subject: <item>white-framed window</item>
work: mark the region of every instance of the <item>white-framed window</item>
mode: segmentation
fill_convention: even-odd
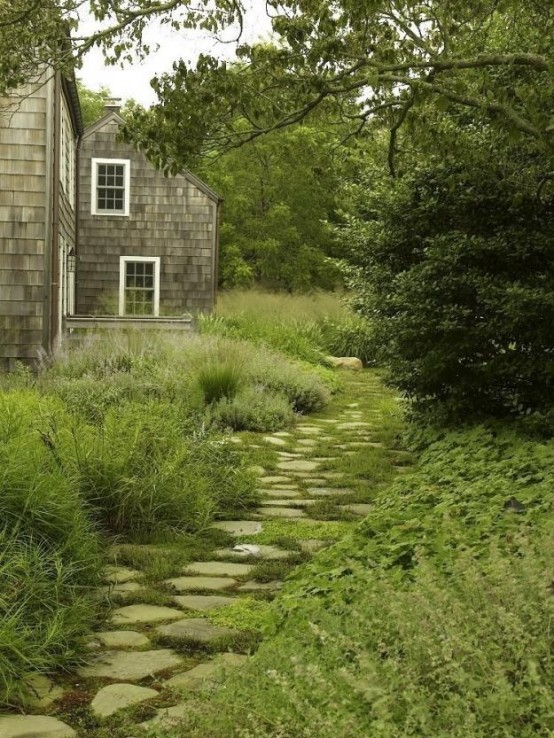
[[[91,187],[91,213],[98,215],[116,215],[129,216],[130,177],[130,160],[118,159],[108,159],[92,158]]]
[[[159,316],[160,282],[160,257],[120,256],[120,265],[119,315]]]
[[[73,208],[75,207],[75,172],[76,150],[76,143],[68,107],[64,97],[62,99],[60,129],[60,159],[59,164],[60,180],[66,196]]]

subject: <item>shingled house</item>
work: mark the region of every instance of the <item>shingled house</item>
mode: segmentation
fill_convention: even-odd
[[[144,316],[177,315],[192,311],[210,311],[214,305],[217,283],[218,226],[220,198],[205,184],[189,172],[167,177],[153,166],[142,153],[117,139],[122,120],[116,105],[108,106],[104,117],[85,130],[80,146],[78,263],[77,268],[77,311],[78,315],[109,314]]]
[[[76,84],[57,73],[19,92],[17,98],[0,104],[0,370],[13,368],[18,360],[32,364],[53,350],[61,338],[64,326],[85,327],[106,320],[112,327],[133,318],[142,325],[162,326],[161,316],[176,316],[195,311],[211,311],[216,296],[220,197],[188,171],[168,178],[149,163],[145,156],[117,138],[122,119],[115,107],[108,108],[103,118],[83,132]],[[110,320],[85,316],[118,316]]]
[[[14,96],[0,100],[0,370],[13,368],[18,360],[34,362],[42,355],[51,351],[61,333],[63,316],[73,311],[74,262],[76,239],[76,189],[77,141],[83,130],[75,80],[66,79],[59,73],[48,72]]]

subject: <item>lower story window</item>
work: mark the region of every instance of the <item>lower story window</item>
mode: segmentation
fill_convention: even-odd
[[[120,315],[159,316],[160,262],[160,257],[147,257],[121,256],[120,261],[120,280],[119,311]]]

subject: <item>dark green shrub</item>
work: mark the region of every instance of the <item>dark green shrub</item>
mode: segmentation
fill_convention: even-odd
[[[368,185],[363,219],[344,234],[357,244],[356,253],[366,291],[358,305],[373,321],[380,352],[390,370],[391,380],[422,410],[438,408],[446,418],[466,418],[476,415],[518,413],[551,407],[554,403],[553,347],[554,343],[554,199],[537,198],[536,184],[530,176],[513,172],[482,157],[481,166],[444,164],[417,170],[374,190]]]

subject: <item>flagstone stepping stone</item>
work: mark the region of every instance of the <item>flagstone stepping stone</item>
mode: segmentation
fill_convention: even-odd
[[[313,425],[296,425],[296,430],[302,433],[307,434],[318,434],[322,432],[322,430],[320,427]]]
[[[25,706],[34,708],[43,707],[48,707],[55,701],[63,696],[65,692],[63,688],[44,675],[37,674],[30,677],[25,680],[26,693],[24,697],[24,702]]]
[[[263,507],[257,508],[257,513],[266,518],[283,518],[296,519],[305,517],[305,513],[301,510],[289,507],[279,507],[274,506],[270,507]]]
[[[213,554],[221,556],[228,557],[244,558],[248,556],[254,556],[261,559],[274,560],[287,559],[293,552],[270,545],[252,544],[243,544],[234,548],[216,550]],[[243,545],[246,550],[242,551],[237,549],[242,548]]]
[[[176,596],[172,599],[176,604],[185,609],[197,611],[207,611],[219,609],[233,604],[237,598],[212,595],[185,595],[183,596]]]
[[[257,480],[265,484],[273,484],[290,482],[291,481],[289,477],[280,475],[270,476],[261,477]]]
[[[315,553],[319,551],[332,545],[333,541],[322,540],[316,539],[308,539],[306,540],[299,540],[298,542],[302,550],[307,553]]]
[[[143,634],[136,631],[117,630],[113,631],[107,631],[95,633],[93,638],[87,645],[91,647],[97,648],[102,646],[110,648],[137,648],[150,645],[149,639]]]
[[[296,484],[274,484],[276,485],[272,485],[270,489],[277,490],[298,490],[298,485]],[[269,490],[263,490],[266,492]]]
[[[348,488],[337,488],[315,487],[310,487],[305,491],[312,496],[321,497],[344,496],[353,494],[355,490]]]
[[[249,574],[255,566],[249,564],[231,563],[216,561],[206,561],[204,562],[192,562],[183,568],[183,573],[198,574],[208,576],[221,576],[225,577],[244,576]]]
[[[122,709],[142,702],[157,697],[159,693],[156,690],[139,686],[132,684],[120,683],[110,685],[103,688],[96,694],[90,705],[91,710],[96,717],[103,718],[107,717]]]
[[[164,686],[178,689],[195,690],[213,683],[214,685],[221,681],[229,670],[236,669],[243,665],[248,660],[248,656],[240,654],[228,653],[218,655],[208,662],[202,663],[187,671],[176,675],[164,683]]]
[[[170,585],[179,592],[195,590],[202,590],[221,591],[232,587],[237,584],[237,580],[230,577],[202,576],[189,576],[191,575],[165,580],[165,583]]]
[[[354,503],[352,504],[339,506],[344,510],[353,513],[357,515],[364,516],[368,515],[373,509],[373,505],[364,503]]]
[[[113,584],[107,585],[104,589],[105,593],[110,597],[115,596],[122,597],[126,597],[133,593],[137,592],[143,588],[139,583],[130,581],[119,584]]]
[[[283,440],[282,438],[269,436],[264,436],[263,438],[264,442],[270,444],[270,445],[281,446],[286,446],[288,445],[287,441]]]
[[[135,604],[116,609],[112,613],[112,622],[117,624],[146,623],[182,618],[182,613],[176,609],[160,606],[145,604]]]
[[[300,496],[300,491],[298,490],[286,489],[288,490],[276,489],[269,489],[264,491],[264,496],[272,498],[280,498],[293,499]]]
[[[78,734],[68,725],[53,717],[34,715],[9,715],[7,716],[0,716],[0,734],[1,738],[72,738]]]
[[[272,434],[275,437],[292,437],[292,435],[290,432],[286,431],[279,431]]]
[[[174,727],[178,727],[187,716],[190,710],[190,706],[187,702],[170,707],[161,709],[155,717],[145,722],[139,724],[137,727],[145,730],[156,727],[169,728]]]
[[[103,577],[104,575],[104,580],[113,584],[122,584],[130,581],[142,575],[142,572],[125,567],[109,566],[104,569]]]
[[[314,461],[302,460],[293,460],[289,461],[282,461],[277,464],[278,468],[285,471],[300,472],[307,472],[314,471],[320,467],[318,463]]]
[[[183,664],[183,659],[171,649],[159,649],[147,651],[108,651],[99,655],[94,662],[82,667],[78,671],[78,675],[85,678],[107,678],[124,681],[138,681],[162,671],[174,668]]]
[[[277,452],[277,454],[281,459],[286,460],[298,459],[302,458],[303,454],[302,453],[290,452]]]
[[[270,507],[279,507],[284,508],[292,504],[295,506],[303,507],[304,506],[316,504],[318,500],[308,499],[294,499],[278,500],[270,499],[272,500],[262,501],[261,506],[265,508]]]
[[[233,536],[256,535],[262,531],[262,524],[258,521],[238,521],[222,521],[215,523],[212,527],[222,530]]]
[[[349,408],[355,408],[359,407],[359,403],[357,402],[353,402],[355,403],[350,403],[346,406]]]
[[[365,427],[370,427],[370,423],[363,421],[350,421],[348,422],[344,422],[340,423],[337,427],[338,430],[347,430],[360,428]]]
[[[333,424],[338,424],[340,421],[336,419],[318,419],[317,421],[318,423]]]
[[[314,439],[306,438],[307,439],[302,438],[297,441],[298,445],[299,445],[307,447],[314,447],[318,445],[318,441]]]
[[[205,644],[214,642],[226,637],[230,637],[238,635],[238,631],[225,627],[212,625],[207,619],[199,618],[186,618],[176,622],[156,628],[156,632],[161,635],[175,639],[181,639]]]
[[[260,582],[252,580],[239,587],[237,591],[246,592],[269,591],[273,591],[281,589],[283,585],[283,582],[277,580],[269,582]]]

